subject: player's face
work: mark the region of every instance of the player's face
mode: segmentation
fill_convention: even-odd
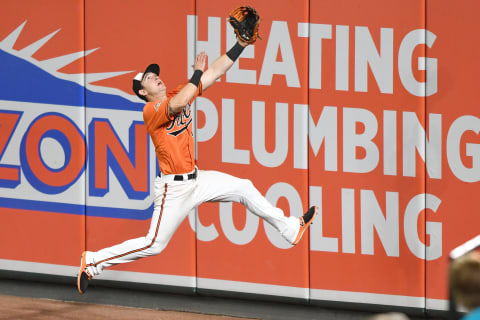
[[[142,83],[143,89],[147,91],[149,95],[157,95],[161,92],[166,90],[166,87],[164,83],[159,77],[159,76],[154,73],[148,72],[144,77],[142,81]]]

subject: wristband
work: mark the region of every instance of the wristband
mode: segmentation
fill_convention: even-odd
[[[195,70],[193,75],[192,76],[190,80],[190,84],[191,83],[198,87],[200,82],[201,77],[203,73],[203,71],[199,70]]]
[[[244,47],[237,42],[226,54],[234,63],[238,58],[244,49]]]

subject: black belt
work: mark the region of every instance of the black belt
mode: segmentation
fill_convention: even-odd
[[[187,175],[187,179],[185,180],[190,180],[198,178],[197,177],[197,170],[196,168],[194,172]],[[184,181],[184,175],[175,175],[173,180],[176,181]],[[162,173],[160,171],[158,176],[161,177]]]

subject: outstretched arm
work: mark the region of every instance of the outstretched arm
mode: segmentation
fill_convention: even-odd
[[[196,84],[192,80],[184,86],[174,97],[172,97],[169,103],[169,112],[171,116],[181,111],[191,100],[194,96],[196,92],[198,87],[198,83]],[[206,56],[205,52],[201,52],[201,53],[197,55],[196,60],[194,66],[194,70],[203,72],[206,66],[206,60],[207,56]]]
[[[214,83],[219,78],[223,75],[229,70],[244,48],[249,44],[239,39],[237,43],[226,53],[221,56],[215,60],[207,70],[202,74],[201,80],[203,87],[203,92]]]

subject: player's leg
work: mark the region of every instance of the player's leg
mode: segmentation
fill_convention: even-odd
[[[306,223],[304,222],[302,227],[302,220],[292,215],[287,218],[281,209],[274,206],[258,191],[250,180],[246,179],[241,179],[228,174],[216,171],[208,171],[200,170],[197,180],[197,186],[195,191],[196,199],[201,199],[202,202],[211,201],[227,202],[231,201],[240,203],[247,207],[251,212],[262,218],[276,228],[287,241],[293,244],[297,243],[303,233],[303,229]],[[316,212],[315,207],[309,216],[308,225],[313,219]]]
[[[176,230],[188,213],[191,208],[188,204],[188,197],[192,184],[188,182],[174,182],[166,184],[162,184],[160,192],[156,192],[161,195],[156,200],[149,231],[147,236],[129,240],[111,247],[87,254],[87,267],[91,267],[94,276],[101,273],[103,269],[117,264],[130,262],[145,257],[158,254],[163,251]]]
[[[90,277],[100,274],[104,269],[118,264],[131,262],[139,259],[145,257],[158,254],[165,248],[176,230],[191,209],[193,205],[189,195],[193,189],[193,182],[188,182],[156,183],[155,186],[154,213],[153,211],[150,227],[147,236],[129,240],[119,244],[94,252],[87,251],[85,256],[82,261]],[[82,293],[79,286],[80,293]]]

